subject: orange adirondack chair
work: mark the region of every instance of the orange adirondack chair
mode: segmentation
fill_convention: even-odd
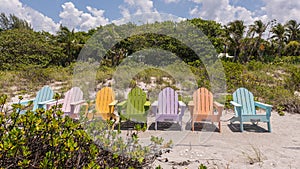
[[[213,123],[214,122],[218,122],[219,132],[221,132],[221,126],[220,117],[224,108],[225,107],[221,104],[216,102],[213,102],[213,96],[211,92],[207,89],[205,88],[201,88],[197,90],[196,90],[193,95],[193,101],[190,101],[188,105],[191,115],[192,131],[194,131],[194,123],[196,122],[209,121]]]
[[[114,108],[118,101],[116,99],[115,101],[115,96],[113,91],[111,87],[105,87],[103,88],[97,92],[95,103],[95,107],[96,111],[95,113],[86,113],[86,115],[88,119],[92,119],[94,117],[100,117],[104,120],[116,119],[116,115],[114,113]]]

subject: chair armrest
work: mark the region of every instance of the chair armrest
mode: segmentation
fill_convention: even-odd
[[[145,107],[150,107],[151,106],[151,102],[150,101],[146,101],[144,104]]]
[[[259,107],[263,109],[269,109],[273,107],[272,105],[267,104],[259,102],[256,102],[255,100],[255,106]]]
[[[153,107],[158,107],[158,101],[154,101],[151,105]]]
[[[224,108],[224,105],[217,102],[214,102],[213,105],[217,108]]]
[[[178,101],[180,107],[186,107],[186,104],[183,102],[182,101]]]
[[[179,103],[180,111],[180,116],[182,117],[184,114],[186,108],[186,104],[184,102],[180,101],[177,103]]]
[[[188,106],[194,106],[194,102],[193,101],[189,101]]]
[[[151,112],[155,113],[153,114],[156,115],[157,114],[158,106],[158,101],[154,101],[151,105]]]
[[[116,106],[118,102],[118,100],[115,100],[108,105],[110,106]]]
[[[147,113],[151,105],[151,102],[150,101],[146,101],[144,104],[144,108]]]
[[[46,103],[46,108],[48,109],[57,103],[58,104],[62,104],[62,103],[64,99],[61,99],[57,101],[56,100]]]
[[[242,105],[237,103],[233,101],[230,101],[231,104],[236,107],[242,107]]]
[[[38,102],[39,105],[44,105],[51,102],[55,101],[55,99],[50,99],[52,100],[47,100],[42,102]]]
[[[194,106],[194,102],[193,101],[189,101],[188,105],[188,109],[190,113],[191,117],[193,114]]]
[[[124,107],[127,103],[127,101],[123,101],[119,103],[118,102],[117,107]]]
[[[79,101],[70,103],[71,106],[74,106],[79,105],[87,102],[85,100],[81,100]]]
[[[218,114],[218,116],[221,116],[224,109],[224,105],[217,102],[214,102],[213,105],[217,110]]]
[[[35,99],[36,98],[32,99],[20,101],[20,104],[26,104],[31,101],[34,101]],[[12,104],[19,104],[19,102],[15,102]]]

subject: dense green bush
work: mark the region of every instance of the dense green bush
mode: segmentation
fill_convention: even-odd
[[[113,167],[126,168],[141,168],[150,164],[155,157],[155,152],[152,148],[159,148],[158,145],[162,143],[162,140],[155,137],[151,139],[152,143],[151,146],[143,147],[138,143],[138,131],[131,134],[128,142],[118,136],[119,131],[109,130],[109,126],[102,122],[91,123],[83,125],[84,120],[79,122],[67,117],[62,117],[63,112],[58,109],[61,106],[54,106],[51,110],[38,109],[35,113],[29,110],[24,114],[20,114],[20,110],[26,108],[19,104],[13,105],[13,111],[9,114],[3,107],[6,102],[7,96],[1,94],[0,101],[0,132],[0,166],[6,168],[109,168]],[[152,150],[152,153],[147,153]],[[93,133],[92,135],[87,133]]]

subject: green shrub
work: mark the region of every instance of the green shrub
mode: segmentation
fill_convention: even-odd
[[[156,138],[151,146],[143,147],[138,143],[138,131],[131,133],[129,141],[125,141],[118,135],[120,131],[108,130],[107,125],[105,131],[103,127],[105,123],[91,123],[83,125],[84,119],[76,121],[68,117],[62,117],[63,113],[55,106],[49,110],[39,109],[34,112],[29,110],[24,114],[20,114],[20,110],[27,108],[19,104],[13,105],[13,109],[11,113],[6,112],[3,107],[6,102],[7,96],[3,94],[0,98],[0,112],[5,112],[0,114],[0,166],[6,168],[111,168],[115,167],[124,168],[141,168],[146,166],[153,161],[148,159],[155,159],[155,152],[147,154],[154,147],[158,148],[160,143],[160,139]],[[89,130],[95,135],[89,135]]]

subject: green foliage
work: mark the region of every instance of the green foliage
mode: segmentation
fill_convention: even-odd
[[[1,13],[0,16],[0,32],[1,30],[18,29],[32,29],[29,23],[25,20],[23,20],[19,18],[12,14],[11,14],[8,16],[5,15],[5,13]]]
[[[11,29],[13,30],[8,30],[0,32],[0,50],[1,48],[0,57],[0,70],[19,70],[28,65],[33,65],[45,68],[52,64],[56,65],[60,65],[66,55],[62,55],[62,48],[56,45],[52,35],[45,33],[35,32],[31,30],[25,29]]]
[[[109,168],[113,167],[128,168],[140,168],[148,165],[151,161],[148,160],[150,155],[152,160],[154,156],[145,153],[152,151],[151,147],[159,147],[156,145],[161,144],[162,140],[157,138],[154,142],[152,146],[148,147],[142,147],[139,143],[137,132],[133,132],[127,143],[118,135],[119,131],[107,130],[102,130],[106,123],[93,123],[87,124],[88,128],[83,128],[83,124],[68,117],[62,117],[63,113],[55,105],[51,110],[38,109],[36,112],[28,111],[24,114],[20,114],[20,110],[24,107],[19,104],[14,104],[12,112],[0,113],[0,165],[5,168],[9,167],[18,168]],[[3,112],[3,106],[6,102],[7,96],[1,95],[0,100],[1,102],[0,111]],[[94,135],[90,135],[85,131],[102,131]],[[155,156],[155,151],[151,154]],[[60,99],[57,95],[56,99]],[[92,137],[95,137],[94,141]]]
[[[208,168],[204,165],[202,164],[197,168],[200,169],[206,169]]]
[[[286,79],[286,83],[287,87],[293,91],[296,91],[300,89],[300,71],[299,67],[291,67],[290,70],[289,74],[291,75]]]
[[[280,116],[284,116],[285,115],[284,111],[284,107],[282,106],[278,106],[277,109],[278,113]]]
[[[81,125],[68,118],[62,118],[63,111],[53,109],[46,111],[42,109],[38,109],[36,112],[28,111],[24,114],[20,114],[19,109],[21,105],[15,105],[12,113],[8,115],[0,117],[0,133],[1,137],[0,144],[0,150],[1,154],[0,159],[2,167],[19,167],[23,168],[25,167],[54,168],[63,166],[80,168],[95,160],[97,153],[99,153],[89,136],[85,133]]]

